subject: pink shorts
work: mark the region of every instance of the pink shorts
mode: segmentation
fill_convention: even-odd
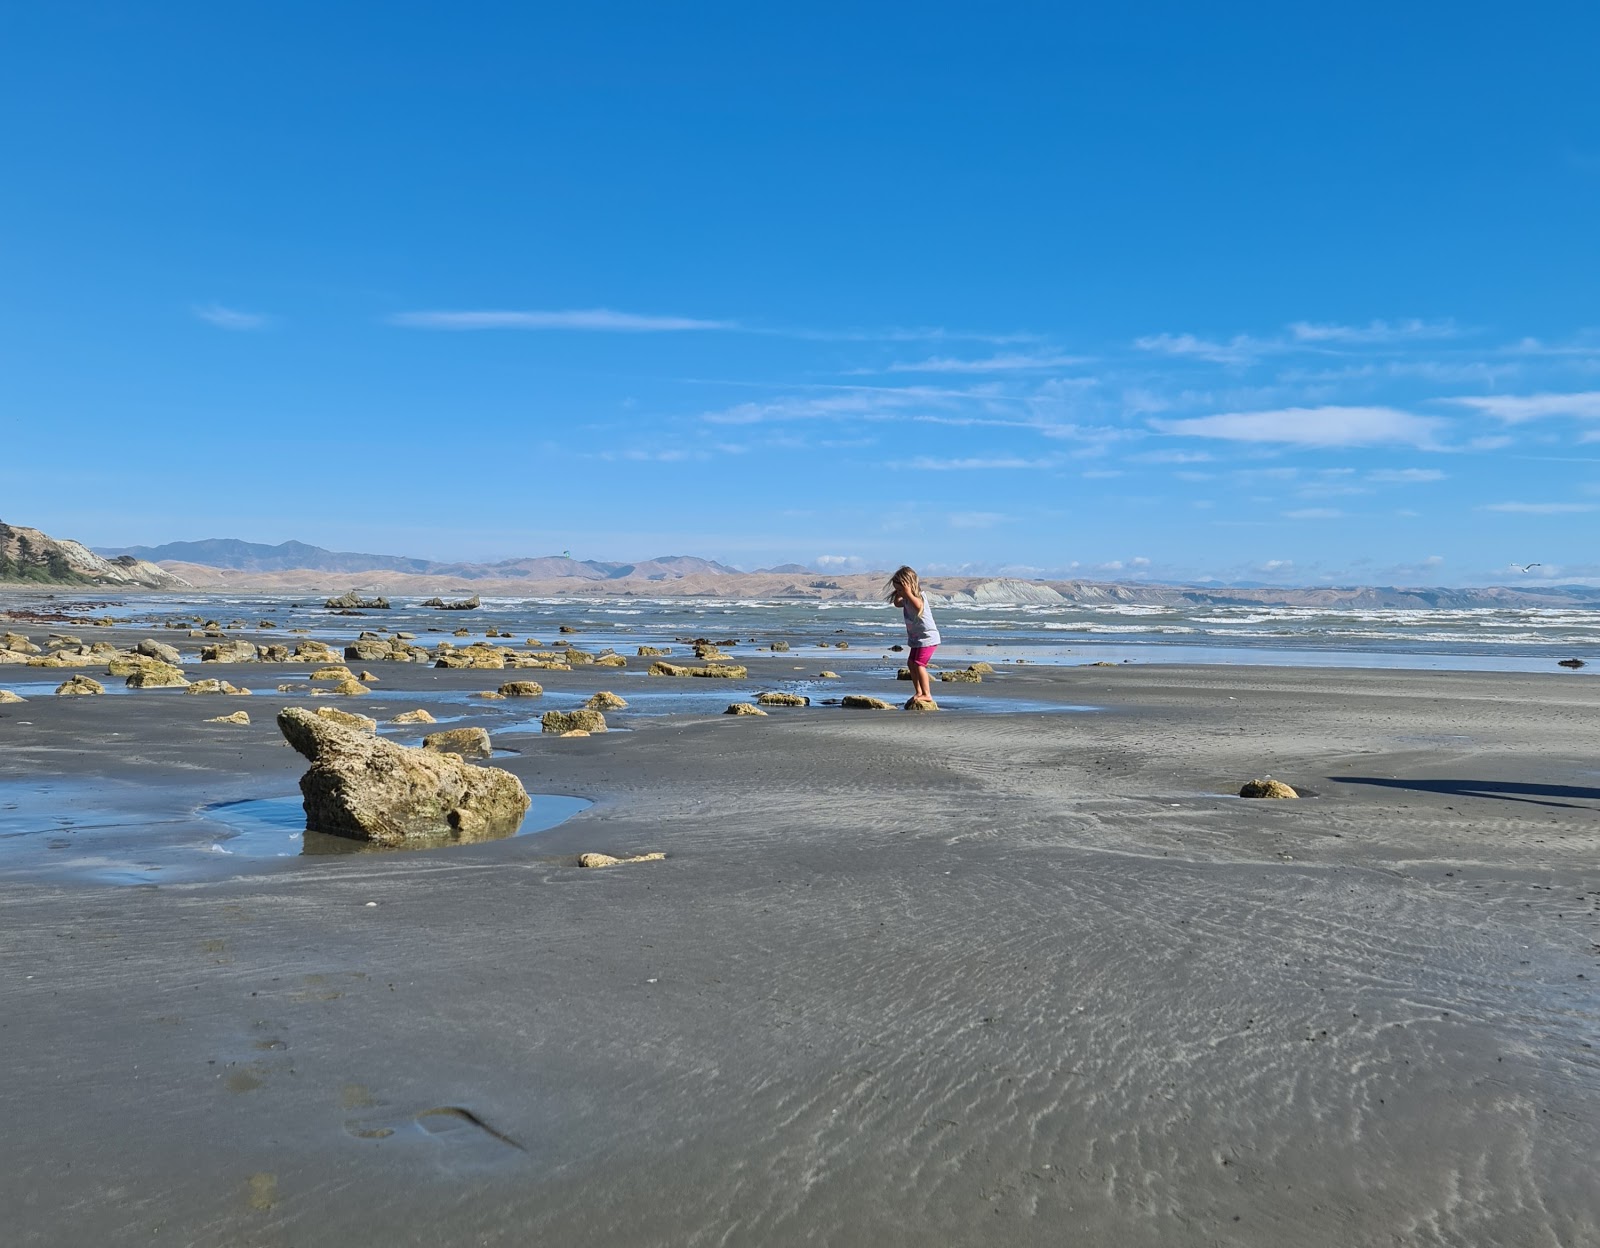
[[[908,664],[913,667],[926,667],[938,646],[918,646],[910,648]]]

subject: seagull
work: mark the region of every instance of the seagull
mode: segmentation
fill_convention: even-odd
[[[1521,566],[1521,571],[1525,573],[1534,568],[1542,566],[1542,564],[1536,562]]]

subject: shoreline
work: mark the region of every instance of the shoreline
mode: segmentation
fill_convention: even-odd
[[[1051,1243],[1380,1245],[1408,1226],[1443,1243],[1584,1243],[1600,1235],[1588,1160],[1600,1147],[1600,964],[1600,741],[1590,684],[1549,676],[1133,666],[1011,669],[972,689],[1005,701],[1097,706],[1095,713],[902,714],[805,707],[752,720],[708,714],[635,718],[627,732],[576,740],[493,733],[530,792],[566,793],[595,803],[555,828],[507,841],[420,852],[313,858],[158,886],[0,877],[9,977],[5,1094],[13,1119],[0,1150],[0,1193],[19,1243],[423,1242],[677,1244],[697,1236],[767,1244]],[[0,709],[0,775],[138,789],[154,817],[192,802],[291,793],[302,767],[270,720],[304,697],[54,697]],[[360,710],[497,685],[507,674],[382,663],[372,696],[328,702]],[[1226,787],[1267,772],[1318,794],[1295,802],[1243,802]],[[552,697],[622,686],[613,672],[535,672]],[[664,861],[585,872],[570,864],[580,852],[665,852]],[[776,683],[791,654],[751,660],[751,684]],[[878,656],[837,656],[843,693]],[[200,722],[243,705],[256,721],[246,729]],[[233,679],[256,665],[205,665]]]

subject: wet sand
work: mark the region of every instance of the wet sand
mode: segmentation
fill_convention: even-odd
[[[1015,668],[979,686],[935,686],[942,715],[775,708],[769,718],[612,716],[633,731],[580,740],[494,732],[530,792],[579,795],[595,804],[553,830],[500,843],[429,852],[212,864],[193,877],[116,887],[57,870],[0,877],[5,993],[0,1205],[11,1244],[653,1244],[1583,1245],[1600,1243],[1600,999],[1600,686],[1589,676],[1144,667]],[[292,794],[302,765],[272,726],[276,708],[310,700],[272,692],[245,699],[170,694],[38,699],[0,709],[0,782],[47,783],[180,825],[212,802]],[[377,664],[381,694],[329,704],[385,716],[523,675]],[[646,687],[640,679],[584,670],[531,673],[555,696]],[[1093,713],[963,714],[963,695],[1090,707]],[[1263,773],[1315,792],[1299,802],[1247,802],[1225,795]],[[572,864],[582,851],[665,851],[666,860],[588,872]],[[854,673],[883,659],[839,654],[833,692],[880,692]],[[270,690],[277,667],[206,665],[205,672]],[[750,688],[795,677],[789,656],[752,660]],[[201,723],[243,706],[256,721],[247,729]],[[508,712],[455,703],[492,727]]]

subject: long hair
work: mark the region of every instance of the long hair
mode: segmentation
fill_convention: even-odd
[[[885,589],[885,600],[894,604],[902,592],[918,597],[923,597],[918,575],[914,569],[907,565],[902,565],[891,577]]]

